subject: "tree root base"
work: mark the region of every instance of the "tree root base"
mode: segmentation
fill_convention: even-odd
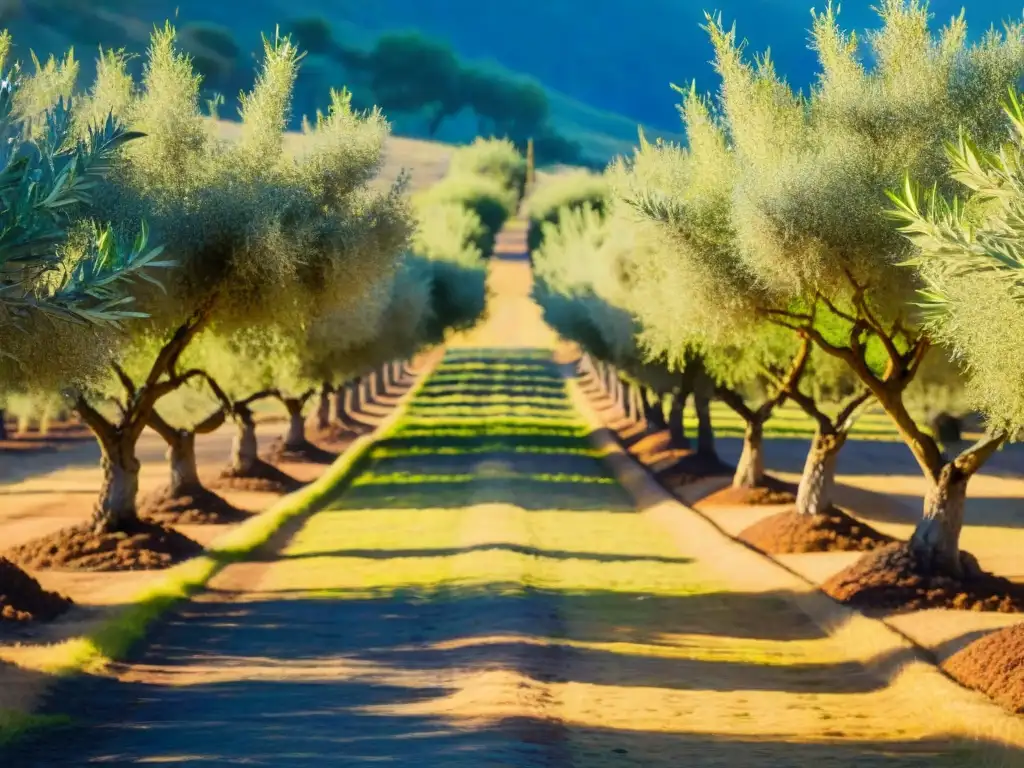
[[[940,572],[928,572],[911,551],[907,543],[893,543],[874,550],[822,584],[822,590],[838,601],[868,612],[898,612],[937,608],[1011,613],[1024,610],[1024,586],[980,570],[974,557],[961,552],[965,575],[959,578]]]
[[[300,489],[305,484],[265,461],[259,460],[248,471],[240,472],[230,468],[224,470],[218,478],[208,484],[209,489],[227,489],[243,491],[253,491],[285,494]]]
[[[986,635],[973,642],[946,660],[941,666],[948,674],[964,686],[984,693],[1005,709],[1015,714],[1024,714],[1024,624],[1018,624]]]
[[[702,500],[702,504],[757,506],[766,506],[792,504],[796,501],[796,487],[770,476],[765,476],[761,484],[755,487],[729,487],[708,496]]]
[[[824,513],[816,515],[801,514],[794,510],[787,510],[758,521],[741,532],[737,538],[750,546],[769,554],[848,551],[870,551],[893,542],[892,538],[855,519],[835,507]]]
[[[733,475],[734,469],[720,460],[717,456],[708,456],[697,453],[688,453],[670,466],[656,473],[656,478],[670,488],[686,485],[709,477],[728,476]]]
[[[87,526],[67,528],[9,550],[7,554],[14,562],[26,567],[40,569],[64,569],[94,571],[152,570],[166,568],[200,554],[204,550],[201,545],[171,528],[151,522],[137,521],[121,532],[97,533]]]
[[[39,582],[6,558],[0,558],[0,623],[9,622],[49,621],[64,613],[74,604],[71,599],[54,592],[46,591]]]
[[[156,522],[170,524],[227,524],[238,523],[251,517],[251,513],[234,506],[222,497],[202,486],[171,496],[169,488],[165,487],[143,498],[139,504],[139,514],[142,518]]]
[[[324,449],[308,441],[298,446],[286,446],[283,441],[278,440],[270,448],[263,459],[269,463],[285,462],[323,464],[327,465],[333,463],[337,458],[339,454]]]

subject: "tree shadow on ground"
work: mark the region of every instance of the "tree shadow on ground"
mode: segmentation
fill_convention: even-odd
[[[349,766],[508,767],[602,766],[780,768],[798,765],[942,768],[965,764],[959,741],[906,741],[868,742],[822,726],[813,743],[757,729],[759,692],[789,692],[801,707],[809,696],[821,707],[834,695],[865,696],[884,685],[858,664],[818,662],[809,648],[826,637],[785,592],[743,593],[710,591],[702,584],[675,583],[677,561],[668,557],[661,592],[634,591],[616,578],[622,563],[652,560],[627,553],[551,551],[529,546],[494,544],[443,549],[331,549],[326,541],[323,552],[276,556],[284,569],[292,561],[296,583],[259,593],[211,589],[162,620],[129,660],[123,676],[62,680],[48,700],[47,711],[75,717],[74,727],[21,745],[2,757],[4,767],[160,762],[180,765]],[[494,435],[494,419],[484,417],[475,433],[397,435],[377,447],[433,452],[427,464],[448,451],[458,460],[446,466],[449,475],[467,474],[469,480],[435,478],[385,455],[370,459],[325,515],[355,510],[452,508],[494,502],[528,510],[633,512],[633,502],[591,455],[585,432]],[[430,583],[415,582],[415,570],[402,571],[403,558],[545,557],[574,573],[568,560],[579,560],[606,588],[547,588],[536,579],[475,583],[472,570],[428,568]],[[736,735],[708,732],[718,720],[699,720],[705,697],[727,694],[748,708],[727,723]],[[358,577],[345,581],[359,559],[381,563],[388,587],[360,587]],[[688,710],[674,711],[656,727],[647,724],[642,704],[658,706],[667,696],[686,697]],[[544,690],[549,705],[570,689],[577,692],[575,709],[548,709],[528,698],[533,687]],[[553,477],[582,457],[591,461],[574,481],[535,479],[538,460]],[[301,589],[304,573],[335,573],[342,588]],[[509,457],[505,468],[487,464],[496,439]],[[500,356],[479,351],[445,359],[489,363]],[[884,672],[893,672],[908,659],[900,654],[878,660]],[[452,423],[437,417],[434,428]]]
[[[131,679],[95,677],[60,682],[45,713],[71,716],[75,723],[0,753],[4,765],[42,768],[93,763],[125,765],[157,761],[170,764],[299,766],[303,765],[518,766],[794,766],[813,763],[825,766],[950,766],[967,764],[956,740],[869,742],[822,730],[820,744],[765,737],[703,733],[678,719],[679,733],[633,727],[608,729],[505,711],[473,713],[457,706],[460,695],[471,689],[486,700],[487,689],[472,689],[474,678],[504,669],[539,683],[702,692],[867,693],[881,684],[853,664],[771,664],[658,656],[658,643],[676,634],[701,632],[736,638],[738,629],[788,640],[812,639],[820,634],[809,622],[756,622],[767,608],[789,605],[787,595],[722,593],[672,597],[592,591],[577,593],[530,591],[514,596],[484,587],[453,589],[431,596],[411,590],[368,598],[313,599],[269,594],[266,599],[239,603],[200,602],[188,604],[157,628],[148,647],[132,660],[142,665]],[[622,643],[647,643],[655,647],[623,652]],[[618,645],[598,648],[579,645],[604,642]]]

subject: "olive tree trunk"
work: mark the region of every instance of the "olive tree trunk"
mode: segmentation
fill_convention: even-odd
[[[918,524],[909,542],[910,547],[924,567],[930,570],[941,571],[963,576],[963,561],[960,554],[959,540],[963,524],[968,482],[1007,439],[1007,433],[988,434],[951,461],[944,464],[934,476],[925,498],[922,520]]]
[[[306,402],[305,398],[284,397],[280,399],[288,412],[289,424],[284,441],[284,450],[300,450],[308,444],[305,429],[305,421],[303,415],[303,408]]]
[[[319,431],[325,431],[329,429],[331,425],[331,409],[332,403],[331,399],[335,389],[328,382],[324,382],[321,386],[318,393],[317,405],[312,416],[311,420],[313,428]]]
[[[715,438],[711,416],[711,400],[705,393],[694,393],[694,406],[697,418],[697,454],[704,457],[718,459],[717,451],[715,443]]]
[[[131,434],[118,433],[100,438],[102,479],[99,495],[93,509],[91,525],[96,534],[127,530],[138,522],[136,501],[138,493],[140,464],[135,452],[136,440]]]
[[[669,430],[671,444],[679,448],[689,448],[689,440],[686,434],[685,425],[685,416],[684,416],[686,396],[681,393],[672,393],[672,400],[669,412],[667,425]]]
[[[177,436],[170,445],[168,453],[170,468],[170,475],[169,492],[172,497],[180,497],[190,495],[196,490],[202,488],[198,472],[198,467],[195,449],[196,433],[190,430],[177,430]]]
[[[253,472],[259,462],[258,445],[255,422],[251,407],[235,405],[233,416],[235,428],[231,449],[230,470],[234,475],[243,476]]]
[[[848,432],[844,431],[831,433],[823,432],[820,426],[816,431],[810,449],[806,458],[796,497],[796,511],[801,514],[816,515],[825,513],[832,507],[838,458],[841,449],[847,440]]]
[[[655,431],[660,431],[664,430],[668,427],[665,417],[662,398],[660,394],[652,389],[648,391],[642,400],[642,405],[644,413],[644,418],[650,430]]]
[[[764,481],[763,422],[755,419],[748,422],[746,426],[742,452],[733,477],[732,486],[736,488],[756,488]]]

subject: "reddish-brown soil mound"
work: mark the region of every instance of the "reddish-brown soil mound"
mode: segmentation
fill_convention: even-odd
[[[331,464],[337,459],[338,454],[324,449],[308,441],[299,446],[286,447],[282,439],[277,439],[265,455],[264,460],[270,463],[287,462],[325,464]]]
[[[27,567],[39,569],[54,568],[100,571],[148,570],[165,568],[199,554],[204,550],[201,545],[172,528],[145,521],[138,521],[128,531],[112,533],[95,533],[91,528],[84,526],[64,529],[9,550],[7,554],[15,562]]]
[[[696,453],[689,453],[670,466],[656,473],[656,478],[669,488],[676,487],[709,477],[728,476],[734,473],[734,469],[722,462],[716,457],[703,456]]]
[[[73,605],[73,601],[57,593],[44,590],[37,580],[33,578],[8,559],[0,557],[0,621],[17,621],[50,620],[60,615]]]
[[[364,434],[365,430],[355,431],[352,429],[335,424],[325,429],[309,429],[310,442],[320,445],[325,445],[333,447],[338,446],[346,446],[356,439],[359,435]]]
[[[959,579],[942,573],[928,573],[905,543],[893,543],[874,550],[828,580],[822,587],[825,592],[840,602],[868,611],[885,611],[918,610],[928,608],[949,608],[965,610],[1011,612],[1024,610],[1024,586],[982,571],[970,554],[962,553],[965,576]]]
[[[243,473],[238,473],[229,468],[223,471],[219,477],[207,484],[210,489],[230,489],[244,491],[253,491],[275,493],[290,493],[302,487],[303,483],[276,467],[264,461],[257,461],[249,472]]]
[[[1013,713],[1024,714],[1024,624],[1018,624],[986,635],[973,642],[946,660],[942,666],[947,673],[964,686],[985,693],[1001,706]]]
[[[702,505],[750,505],[754,506],[791,504],[796,501],[796,487],[767,475],[762,481],[762,485],[754,488],[736,487],[729,487],[709,495],[702,500]]]
[[[250,517],[251,513],[236,507],[217,494],[203,487],[194,488],[185,493],[172,496],[169,492],[169,488],[165,487],[141,499],[139,503],[139,515],[146,519],[169,524],[227,524],[240,522]]]
[[[868,551],[893,542],[892,538],[851,517],[837,508],[833,508],[825,513],[817,515],[800,514],[794,510],[788,510],[765,518],[751,525],[739,534],[739,539],[759,550],[771,554],[841,551]]]

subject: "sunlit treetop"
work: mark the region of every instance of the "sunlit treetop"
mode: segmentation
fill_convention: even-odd
[[[839,29],[837,12],[831,6],[813,18],[812,42],[821,63],[821,77],[807,97],[795,95],[767,59],[747,60],[733,30],[726,30],[717,19],[708,23],[722,85],[720,103],[730,140],[736,154],[735,223],[738,249],[745,263],[771,291],[806,298],[821,293],[844,304],[857,285],[868,289],[876,311],[890,320],[901,313],[913,286],[913,274],[896,266],[910,248],[885,215],[887,190],[899,187],[906,172],[926,184],[949,188],[943,147],[963,126],[985,144],[1001,134],[1003,124],[997,97],[1024,72],[1024,38],[1021,25],[1008,26],[1003,34],[992,32],[969,44],[962,16],[933,33],[926,4],[915,0],[885,0],[878,5],[882,26],[867,36],[867,53],[855,38]]]
[[[263,66],[252,91],[240,98],[242,125],[237,141],[217,140],[199,108],[199,81],[188,58],[175,49],[172,27],[154,32],[140,88],[132,89],[121,58],[108,56],[91,93],[93,110],[118,109],[127,125],[147,135],[126,151],[110,182],[97,192],[96,214],[127,225],[144,218],[179,266],[162,290],[153,289],[137,297],[140,305],[163,327],[173,327],[198,311],[222,328],[248,325],[294,313],[297,320],[318,306],[335,306],[345,295],[358,296],[368,282],[391,270],[409,234],[409,216],[398,187],[378,194],[366,185],[378,173],[388,126],[380,112],[356,113],[347,92],[334,92],[329,112],[319,115],[304,140],[309,144],[297,160],[284,153],[283,141],[299,53],[286,37],[266,41]]]
[[[984,150],[967,134],[949,148],[949,172],[958,185],[963,198],[945,198],[933,192],[923,193],[909,182],[901,196],[894,196],[894,216],[916,251],[908,263],[920,275],[925,286],[919,298],[926,327],[933,337],[949,346],[966,369],[969,380],[967,394],[973,404],[987,414],[993,428],[1014,435],[1024,428],[1024,285],[1024,109],[1014,96],[1008,106],[1010,135],[997,150]]]
[[[689,344],[730,344],[760,322],[756,309],[763,303],[760,287],[750,279],[737,251],[731,204],[737,163],[720,122],[713,116],[708,103],[693,88],[685,94],[681,110],[689,147],[643,141],[630,162],[621,161],[609,171],[618,199],[634,210],[644,237],[657,240],[634,254],[634,311],[643,328],[644,341],[655,353],[682,356]]]

